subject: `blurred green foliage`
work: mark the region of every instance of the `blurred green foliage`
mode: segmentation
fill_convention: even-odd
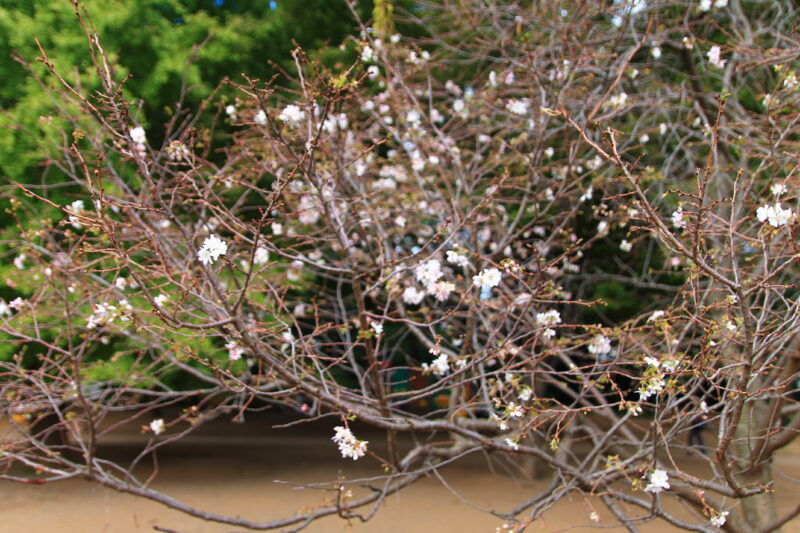
[[[334,50],[347,36],[358,32],[353,17],[345,2],[336,0],[86,0],[80,5],[89,15],[90,30],[101,36],[102,45],[115,65],[118,79],[131,75],[126,85],[127,97],[136,102],[141,101],[141,113],[135,118],[148,127],[148,136],[153,143],[161,142],[160,127],[173,114],[185,81],[187,90],[186,103],[190,108],[206,96],[226,77],[238,82],[243,74],[266,81],[283,69],[292,70],[291,52],[296,43],[312,53],[327,44]],[[70,81],[88,90],[97,86],[87,41],[69,0],[5,0],[0,8],[0,104],[0,177],[26,182],[38,181],[36,167],[52,153],[53,144],[59,142],[62,125],[52,120],[55,104],[42,88],[56,82],[35,59],[40,56],[37,39],[55,67]],[[372,8],[372,0],[360,0],[359,13],[368,19]]]

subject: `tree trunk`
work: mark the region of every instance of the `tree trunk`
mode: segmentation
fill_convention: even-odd
[[[742,513],[744,522],[751,527],[753,532],[759,532],[778,520],[778,516],[773,491],[773,478],[771,470],[772,456],[764,457],[751,467],[751,458],[761,439],[767,438],[769,427],[763,434],[760,422],[770,417],[768,401],[751,401],[744,404],[742,416],[736,429],[734,447],[737,456],[736,465],[739,473],[736,477],[738,482],[747,488],[758,487],[767,487],[771,490],[753,496],[742,499]],[[780,533],[780,529],[776,529],[768,533]]]

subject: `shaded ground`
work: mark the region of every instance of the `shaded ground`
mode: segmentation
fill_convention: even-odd
[[[349,478],[376,474],[374,462],[366,458],[356,462],[339,458],[335,445],[327,437],[336,421],[290,430],[273,431],[268,428],[274,419],[261,418],[239,425],[217,420],[178,443],[170,445],[158,453],[159,474],[152,486],[182,501],[213,512],[257,520],[266,520],[289,516],[298,510],[329,504],[334,493],[293,487],[273,482],[279,479],[295,484],[329,481],[340,475]],[[374,519],[366,524],[329,517],[305,530],[313,533],[358,532],[404,533],[409,532],[494,532],[501,521],[466,505],[461,498],[479,507],[506,509],[535,493],[545,483],[512,478],[500,469],[493,474],[487,467],[485,459],[479,456],[443,469],[441,476],[451,490],[435,477],[427,478],[387,500]],[[152,531],[153,524],[186,533],[213,533],[241,531],[233,527],[203,522],[154,503],[79,480],[73,480],[37,486],[0,482],[3,497],[0,504],[0,532],[5,533],[90,533],[97,532],[120,533]],[[576,497],[561,503],[529,528],[529,532],[598,531],[587,527],[592,502]],[[100,456],[121,460],[128,459],[148,436],[126,431],[104,439]],[[782,510],[795,506],[800,494],[800,486],[779,478],[777,488]],[[788,452],[777,459],[779,470],[800,478],[800,456]],[[678,531],[667,524],[651,522],[641,528],[646,533]],[[598,505],[602,525],[610,526],[616,522]],[[800,531],[800,521],[794,521],[784,531]],[[378,439],[377,435],[355,433],[362,438]]]

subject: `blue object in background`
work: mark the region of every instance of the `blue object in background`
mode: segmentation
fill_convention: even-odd
[[[616,358],[616,352],[617,351],[613,350],[610,352],[602,354],[598,354],[597,357],[598,362],[602,363],[606,363],[612,361]]]

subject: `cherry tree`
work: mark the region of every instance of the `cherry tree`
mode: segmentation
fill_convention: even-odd
[[[0,327],[14,354],[2,364],[2,406],[19,433],[3,450],[4,479],[44,482],[79,476],[168,505],[198,518],[254,529],[300,529],[327,514],[368,521],[386,496],[467,455],[485,451],[522,469],[531,462],[552,483],[495,513],[500,531],[521,531],[570,494],[590,495],[631,532],[658,518],[688,531],[778,532],[800,509],[779,514],[775,504],[776,453],[793,440],[800,425],[795,392],[798,375],[796,257],[798,53],[793,3],[694,2],[534,3],[509,1],[419,2],[405,13],[383,0],[350,42],[354,63],[329,67],[295,50],[296,68],[280,86],[246,78],[221,87],[236,90],[234,100],[215,96],[195,111],[182,111],[167,125],[141,125],[98,35],[86,32],[101,90],[85,92],[42,52],[41,60],[62,84],[53,99],[64,128],[60,155],[47,162],[75,198],[65,206],[51,201],[47,188],[20,183],[10,201],[18,224],[6,237],[14,253],[5,277],[16,298],[0,304]],[[122,414],[152,435],[140,457],[183,437],[216,415],[236,416],[265,403],[285,405],[301,420],[331,417],[331,449],[346,458],[380,464],[384,471],[366,497],[340,496],[334,503],[284,517],[230,518],[185,505],[98,454],[97,440],[111,430],[105,421]],[[177,419],[158,416],[155,409],[172,405],[184,407]],[[593,507],[575,523],[603,526]],[[705,465],[702,475],[685,467],[687,453]],[[382,443],[358,434],[365,425],[380,430]],[[447,401],[421,410],[420,404],[438,395]],[[690,442],[705,427],[707,444]],[[329,487],[346,487],[350,481],[336,478]]]

